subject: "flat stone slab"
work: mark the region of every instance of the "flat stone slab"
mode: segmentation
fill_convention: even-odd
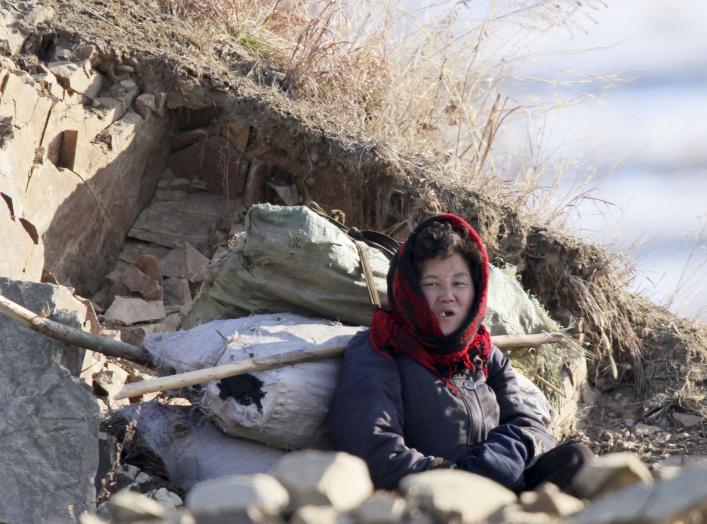
[[[98,405],[92,394],[59,363],[63,352],[77,350],[33,331],[4,316],[0,316],[0,404],[2,412],[0,423],[0,522],[11,524],[75,522],[83,511],[95,511],[95,491],[94,478],[98,465]],[[77,328],[85,311],[66,288],[54,285],[12,281],[0,277],[0,293],[36,313],[48,312],[53,319],[65,322],[72,321]]]
[[[209,231],[218,224],[225,210],[225,198],[218,195],[194,193],[184,200],[174,201],[155,201],[142,212],[129,232],[128,237],[167,247],[181,247],[185,241],[198,246],[209,242]]]
[[[116,296],[110,307],[105,314],[105,320],[109,321],[118,322],[124,325],[130,325],[142,322],[146,322],[160,320],[166,317],[166,315],[162,301],[148,301],[138,298]]]

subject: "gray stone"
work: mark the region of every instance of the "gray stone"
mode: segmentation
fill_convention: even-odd
[[[182,498],[174,492],[170,491],[163,487],[146,493],[148,497],[156,501],[169,510],[176,510],[184,505]]]
[[[94,478],[98,465],[98,406],[90,392],[59,364],[63,351],[72,351],[76,349],[39,334],[4,316],[0,316],[0,404],[2,408],[0,427],[0,520],[10,524],[19,523],[75,522],[81,512],[95,510],[95,491]],[[0,294],[36,313],[44,313],[57,320],[80,326],[86,308],[65,309],[63,299],[72,296],[66,288],[49,284],[14,282],[0,277]]]
[[[401,521],[406,506],[405,500],[391,492],[380,491],[375,493],[364,501],[351,512],[358,520],[364,524],[395,524]]]
[[[409,475],[400,481],[400,489],[404,494],[408,503],[425,511],[431,512],[444,521],[456,520],[465,523],[473,523],[483,521],[504,506],[516,502],[516,495],[504,487],[484,477],[459,470],[448,470],[440,469]]]
[[[144,119],[146,119],[152,115],[152,113],[156,113],[157,109],[155,103],[155,98],[153,94],[143,93],[136,98],[135,103],[135,111]]]
[[[167,111],[166,105],[168,96],[166,92],[160,92],[155,94],[155,100],[156,112],[158,116],[163,117],[166,115],[166,109]]]
[[[351,516],[337,511],[333,508],[328,506],[321,506],[307,505],[298,509],[289,522],[292,524],[353,524],[357,521]]]
[[[128,111],[139,92],[139,88],[133,79],[125,79],[112,86],[110,92],[112,96],[120,101],[123,114]]]
[[[204,256],[189,243],[185,243],[183,247],[176,248],[170,251],[160,262],[160,267],[165,277],[182,278],[194,282],[199,282],[205,279],[208,269],[209,259]]]
[[[674,412],[672,415],[673,419],[680,423],[682,427],[689,428],[694,427],[706,422],[705,419],[700,416],[686,413]]]
[[[574,479],[574,487],[578,494],[584,498],[592,499],[602,494],[615,491],[631,484],[638,482],[648,484],[652,482],[652,476],[646,465],[642,462],[638,456],[632,453],[625,452],[623,453],[614,453],[596,457],[593,461],[582,468]]]
[[[23,20],[26,24],[33,26],[37,26],[46,22],[50,21],[53,17],[55,12],[53,8],[45,6],[40,5],[36,6],[33,6],[29,12],[25,16]]]
[[[146,322],[163,319],[166,315],[162,301],[146,301],[142,299],[116,296],[112,304],[106,312],[104,317],[106,321],[118,322],[124,325],[131,325],[140,322]]]
[[[194,515],[200,524],[204,524],[228,522],[246,522],[257,521],[259,517],[266,515],[273,516],[278,515],[287,505],[289,501],[288,493],[278,481],[269,475],[261,474],[252,475],[237,475],[204,481],[197,484],[189,491],[186,500],[186,506]]]
[[[119,490],[127,488],[133,489],[137,491],[141,490],[143,484],[150,482],[151,477],[136,466],[124,463],[115,469],[117,489]]]
[[[168,514],[168,510],[159,503],[142,494],[125,489],[112,496],[108,502],[108,512],[112,522],[116,524],[126,524],[141,521],[147,521],[165,518]]]
[[[94,373],[92,377],[94,386],[94,393],[98,387],[99,392],[104,394],[98,396],[108,396],[108,404],[112,407],[119,405],[123,405],[129,403],[128,399],[124,399],[116,401],[112,398],[122,389],[126,382],[129,374],[120,366],[113,362],[106,362],[102,369]]]
[[[207,245],[209,241],[209,233],[219,222],[224,209],[225,199],[219,195],[203,194],[191,194],[188,199],[176,201],[155,201],[142,211],[129,233],[131,238],[150,242],[167,247],[175,248],[182,247],[187,242],[197,246]],[[163,272],[163,276],[173,276],[168,274]]]
[[[522,493],[520,497],[521,506],[523,511],[531,513],[546,513],[555,516],[565,517],[582,510],[585,504],[580,500],[572,496],[562,492],[555,484],[549,483],[544,483],[535,490]]]
[[[644,423],[638,423],[633,426],[631,431],[635,434],[641,436],[650,436],[663,431],[659,426],[643,424]]]
[[[559,519],[555,516],[540,512],[532,512],[526,511],[518,504],[510,504],[502,508],[491,516],[488,521],[491,524],[557,524]]]
[[[707,515],[707,467],[694,467],[685,469],[681,474],[653,485],[637,484],[601,498],[581,512],[569,518],[567,524],[609,524],[620,523],[665,524],[676,522],[704,522]]]
[[[164,297],[165,305],[169,306],[174,305],[183,305],[191,302],[192,298],[188,280],[184,278],[168,278],[164,280]]]
[[[129,264],[135,264],[140,257],[144,255],[149,255],[155,257],[158,261],[165,256],[171,249],[163,246],[154,245],[154,244],[127,239],[120,254],[119,261]]]
[[[117,277],[125,288],[132,294],[140,297],[146,300],[151,301],[160,300],[162,297],[162,289],[159,282],[153,278],[147,275],[136,266],[127,266],[118,271]]]
[[[135,264],[135,266],[148,276],[157,282],[162,284],[163,278],[157,257],[150,255],[144,254],[137,257]]]
[[[48,66],[49,71],[54,74],[64,89],[76,92],[84,95],[92,99],[96,98],[102,87],[103,83],[103,79],[101,75],[92,71],[91,64],[87,61],[83,63],[76,63],[65,61],[50,63]]]
[[[85,513],[80,516],[79,520],[80,524],[107,524],[109,523],[98,516],[98,515],[90,513]]]
[[[180,178],[172,176],[161,179],[158,184],[158,188],[160,189],[178,191],[188,191],[191,187],[191,180],[186,178]],[[171,171],[167,169],[167,172],[171,173]]]
[[[357,506],[372,493],[373,487],[367,466],[363,460],[347,453],[307,450],[288,454],[277,463],[272,473],[288,490],[294,508],[306,505],[329,505],[338,511],[347,511]]]

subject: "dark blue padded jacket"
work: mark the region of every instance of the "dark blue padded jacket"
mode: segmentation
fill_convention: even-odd
[[[351,340],[344,355],[342,371],[327,418],[327,425],[336,449],[359,456],[367,462],[375,488],[394,489],[404,476],[429,469],[439,462],[439,458],[456,463],[458,467],[490,478],[516,491],[523,489],[523,471],[535,456],[553,447],[555,442],[538,416],[524,404],[510,360],[494,347],[488,363],[488,380],[480,369],[473,373],[467,370],[451,379],[458,392],[453,391],[421,365],[405,355],[391,355],[392,362],[371,348],[367,331],[362,331]]]

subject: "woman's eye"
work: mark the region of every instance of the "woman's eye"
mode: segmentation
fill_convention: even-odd
[[[435,287],[439,284],[435,282],[428,282],[423,284],[423,287]]]
[[[454,282],[453,285],[455,287],[466,287],[471,284],[464,282]]]

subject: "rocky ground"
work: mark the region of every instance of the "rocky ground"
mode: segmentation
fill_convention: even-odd
[[[703,418],[693,414],[670,410],[668,414],[664,412],[645,413],[645,404],[632,388],[620,387],[614,391],[596,395],[596,399],[586,409],[586,415],[580,417],[576,424],[577,430],[575,438],[587,443],[598,455],[616,452],[628,451],[638,454],[643,461],[656,471],[663,467],[681,466],[696,463],[707,463],[707,423]]]

